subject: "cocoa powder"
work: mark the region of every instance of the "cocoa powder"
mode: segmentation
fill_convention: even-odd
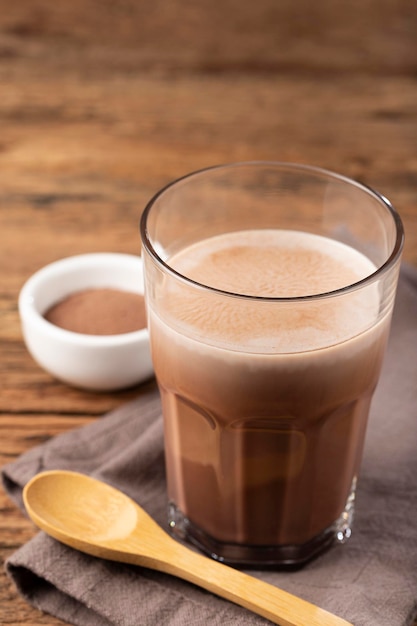
[[[136,293],[109,288],[98,288],[75,292],[52,306],[44,315],[46,320],[59,327],[77,333],[93,335],[112,335],[132,332],[146,327],[146,315],[144,299],[143,295]]]

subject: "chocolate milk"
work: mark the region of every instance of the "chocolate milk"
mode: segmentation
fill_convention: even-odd
[[[181,283],[167,288],[157,314],[150,306],[150,333],[155,371],[160,388],[165,420],[166,454],[169,499],[186,518],[188,526],[215,543],[221,558],[221,546],[301,546],[315,540],[342,515],[358,474],[370,401],[379,376],[389,321],[378,313],[379,299],[376,287],[313,301],[275,301],[271,298],[293,298],[342,289],[376,270],[368,259],[345,245],[317,236],[286,231],[250,231],[219,236],[194,245],[169,259],[169,265],[187,277],[223,291],[253,296],[241,299],[230,294],[187,287]]]

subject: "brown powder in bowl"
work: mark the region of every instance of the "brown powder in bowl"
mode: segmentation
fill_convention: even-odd
[[[108,288],[99,288],[75,292],[52,306],[44,315],[45,319],[57,326],[73,332],[92,335],[110,335],[126,333],[146,328],[146,315],[144,299],[143,295],[131,292]]]

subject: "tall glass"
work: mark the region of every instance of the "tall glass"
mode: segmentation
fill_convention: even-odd
[[[252,162],[216,167],[193,173],[167,186],[149,202],[140,221],[152,357],[162,400],[169,504],[168,523],[171,531],[195,544],[215,558],[235,565],[301,564],[334,542],[343,542],[350,536],[355,494],[370,404],[381,368],[395,295],[403,241],[403,228],[399,217],[385,197],[343,176],[308,166],[269,162]]]

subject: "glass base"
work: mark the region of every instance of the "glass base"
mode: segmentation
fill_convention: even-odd
[[[351,529],[354,513],[355,487],[355,480],[345,508],[339,518],[328,528],[304,544],[298,545],[248,545],[219,542],[194,524],[170,501],[168,508],[168,523],[171,534],[175,537],[192,544],[212,558],[232,566],[253,567],[263,568],[272,567],[296,568],[313,559],[332,545],[345,543],[351,537]]]

